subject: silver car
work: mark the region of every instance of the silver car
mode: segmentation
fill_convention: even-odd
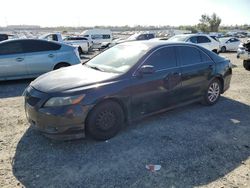
[[[46,41],[42,40],[32,39],[18,39],[14,40],[9,40],[0,42],[0,80],[8,80],[28,78],[34,78],[40,75],[49,71],[72,65],[77,64],[81,62],[79,57],[78,52],[74,47],[67,45],[59,43]]]

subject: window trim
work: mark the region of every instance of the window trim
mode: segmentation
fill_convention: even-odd
[[[155,52],[163,48],[172,47],[189,47],[197,49],[199,52],[205,54],[210,60],[210,61],[214,63],[214,62],[211,57],[207,55],[207,54],[197,47],[195,46],[178,45],[172,45],[168,46],[163,46],[156,49],[149,54],[140,64],[140,65],[137,66],[136,70],[132,73],[132,77],[136,77],[137,76],[136,72],[137,73],[140,67],[142,67],[149,57]],[[177,55],[178,55],[174,49],[175,53],[177,62],[176,61],[177,65],[176,67],[175,67],[164,69],[156,71],[157,72],[166,70],[176,68],[180,68],[184,67],[191,66],[204,63],[204,62],[197,63],[188,65],[181,65],[180,61]]]
[[[159,50],[163,49],[164,48],[175,47],[175,45],[170,45],[172,46],[163,46],[156,49],[149,54],[142,62],[136,69],[133,73],[132,76],[136,76],[136,72],[138,72],[139,68],[143,66],[146,61],[156,52]],[[176,66],[171,68],[161,69],[157,70],[156,72],[162,71],[175,68],[178,68],[179,64],[178,66],[178,62],[176,54],[176,50],[174,48],[176,59]]]

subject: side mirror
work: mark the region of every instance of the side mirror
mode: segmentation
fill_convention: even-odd
[[[155,66],[149,65],[142,65],[144,66],[140,67],[139,71],[142,75],[145,74],[153,74],[155,72],[154,67]]]

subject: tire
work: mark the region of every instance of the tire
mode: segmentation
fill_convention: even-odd
[[[222,47],[221,48],[221,52],[224,53],[226,52],[226,47],[224,46]]]
[[[61,63],[57,64],[54,68],[54,70],[55,70],[66,67],[70,66],[70,64],[66,63]]]
[[[250,60],[244,60],[243,63],[244,68],[249,71],[250,71]]]
[[[218,51],[215,49],[211,51],[215,53],[218,54]]]
[[[208,105],[213,105],[219,101],[217,100],[219,100],[222,88],[221,82],[217,79],[213,79],[215,80],[212,80],[208,86],[204,95],[203,104]]]
[[[78,51],[79,55],[82,55],[83,53],[83,51],[81,47],[78,47]]]
[[[87,118],[86,123],[86,131],[88,135],[97,140],[106,140],[111,138],[115,136],[120,130],[124,121],[124,115],[123,111],[121,107],[118,103],[111,101],[107,101],[98,105],[92,110]]]

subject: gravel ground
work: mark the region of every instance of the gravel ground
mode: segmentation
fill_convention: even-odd
[[[250,73],[243,68],[241,61],[235,58],[236,53],[226,53],[222,55],[229,57],[234,65],[231,87],[216,105],[211,107],[206,107],[199,104],[193,104],[151,117],[127,126],[114,138],[105,142],[98,142],[90,139],[62,142],[47,139],[29,127],[24,114],[22,92],[31,80],[0,82],[0,187],[102,187],[213,187],[250,187],[250,89],[249,85]],[[161,170],[154,172],[150,172],[144,167],[148,164],[161,164]]]

